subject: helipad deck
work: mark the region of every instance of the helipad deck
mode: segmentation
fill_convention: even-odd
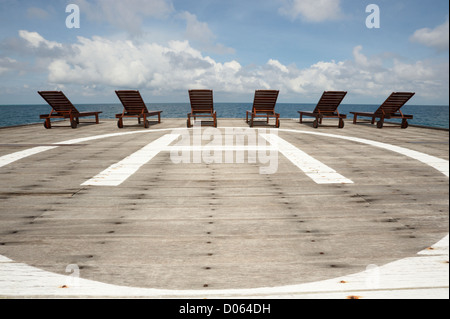
[[[448,177],[449,131],[412,127],[405,130],[389,125],[380,130],[369,124],[352,125],[348,120],[344,129],[338,129],[333,120],[317,129],[290,119],[283,119],[279,130],[261,124],[251,130],[242,119],[218,119],[219,128],[186,129],[186,119],[163,119],[162,123],[146,129],[131,122],[119,130],[114,120],[102,120],[98,125],[82,124],[74,131],[66,123],[48,130],[39,125],[0,129],[0,297],[224,297],[343,298],[354,295],[364,298],[431,297],[448,298],[448,266],[449,190]]]

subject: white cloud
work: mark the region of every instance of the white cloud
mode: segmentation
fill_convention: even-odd
[[[62,48],[62,44],[55,42],[46,40],[46,39],[42,37],[39,33],[35,32],[31,32],[24,30],[20,30],[19,32],[19,36],[26,41],[29,46],[33,48],[40,48],[40,47],[48,49]]]
[[[213,41],[215,37],[211,30],[209,28],[207,23],[198,21],[197,16],[186,11],[178,15],[182,18],[186,20],[186,35],[189,40],[209,42]]]
[[[224,63],[219,63],[208,57],[203,56],[201,52],[191,47],[188,41],[171,41],[165,46],[154,43],[133,43],[132,41],[112,40],[100,37],[87,38],[79,37],[77,43],[72,45],[71,54],[55,59],[49,66],[49,81],[56,84],[102,85],[111,87],[144,88],[167,94],[175,90],[186,89],[193,87],[205,87],[214,84],[222,87],[226,90],[235,81],[229,81],[231,76],[240,69],[240,65],[235,61]]]
[[[292,19],[296,19],[300,16],[303,19],[310,22],[322,22],[328,20],[335,20],[340,18],[342,14],[340,4],[340,0],[284,0],[283,6],[279,10],[280,13]]]
[[[447,17],[447,21],[433,29],[427,28],[423,28],[416,31],[409,39],[413,42],[419,43],[426,46],[434,48],[439,51],[449,51],[449,20]]]
[[[209,52],[221,54],[234,54],[235,50],[227,47],[221,44],[216,44],[215,41],[216,37],[209,27],[207,23],[198,21],[197,16],[186,11],[177,15],[182,19],[186,21],[186,28],[185,35],[188,40],[193,43],[198,45],[202,50]]]
[[[355,95],[380,98],[394,91],[416,91],[419,96],[436,97],[444,98],[448,93],[449,78],[448,73],[448,62],[437,64],[430,61],[419,61],[412,63],[407,63],[395,58],[383,60],[379,57],[369,57],[362,54],[363,46],[358,46],[353,49],[353,59],[344,61],[318,62],[308,68],[300,70],[290,67],[288,79],[284,78],[286,82],[284,86],[289,87],[291,91],[307,95],[313,92],[318,93],[323,90],[343,90],[348,91]]]
[[[278,60],[270,59],[267,63],[268,65],[280,70],[280,71],[284,73],[288,73],[289,72],[287,67],[281,64]]]
[[[324,90],[343,90],[351,92],[352,96],[371,97],[377,101],[394,91],[415,91],[418,96],[444,100],[448,97],[448,62],[438,63],[426,61],[405,62],[391,55],[385,54],[373,57],[365,55],[362,46],[353,47],[353,58],[342,61],[319,61],[308,67],[300,69],[294,64],[286,65],[275,59],[269,59],[264,65],[250,65],[244,66],[235,60],[219,62],[192,47],[188,41],[170,41],[164,45],[141,39],[127,41],[96,36],[91,38],[79,37],[75,44],[66,45],[46,40],[37,33],[23,32],[22,35],[34,45],[53,47],[52,51],[60,51],[47,60],[48,80],[52,86],[79,86],[91,94],[104,90],[110,94],[114,89],[130,88],[144,90],[152,94],[172,98],[180,94],[184,95],[188,89],[199,88],[209,88],[234,98],[238,95],[251,95],[257,89],[281,89],[283,99],[293,101],[315,101]],[[3,72],[11,68],[15,61],[3,59],[0,64]]]

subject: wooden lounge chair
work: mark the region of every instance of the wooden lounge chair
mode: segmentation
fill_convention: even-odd
[[[51,114],[40,115],[40,119],[45,119],[44,126],[47,130],[51,128],[51,119],[57,118],[60,119],[69,119],[71,127],[74,129],[78,126],[80,117],[86,117],[95,116],[96,122],[94,123],[99,124],[99,114],[103,112],[79,112],[65,95],[60,91],[39,91],[39,93],[42,97],[52,108]]]
[[[325,91],[322,96],[318,103],[313,111],[297,111],[300,115],[300,123],[303,123],[303,116],[314,117],[313,127],[316,128],[322,123],[323,118],[338,118],[339,122],[338,127],[343,129],[344,125],[344,120],[348,116],[339,113],[338,108],[345,96],[346,96],[347,92],[343,91]]]
[[[189,95],[191,107],[191,113],[188,113],[187,117],[187,126],[188,128],[192,127],[191,118],[192,116],[195,122],[197,117],[201,117],[212,118],[212,125],[217,128],[217,116],[215,110],[214,112],[213,92],[212,90],[189,90]]]
[[[143,100],[139,91],[135,90],[121,90],[119,91],[115,91],[124,108],[122,114],[116,114],[115,117],[119,119],[117,124],[119,128],[123,128],[123,118],[137,118],[140,125],[141,123],[141,119],[143,119],[143,124],[146,129],[150,126],[149,122],[147,118],[151,116],[158,116],[158,123],[162,122],[161,121],[161,115],[162,111],[149,111],[146,106]]]
[[[366,112],[349,112],[354,115],[353,124],[357,123],[357,116],[367,117],[371,117],[371,124],[374,124],[376,117],[380,119],[377,123],[377,127],[381,129],[383,127],[385,119],[400,118],[402,119],[401,128],[406,129],[409,125],[407,121],[409,119],[413,119],[413,115],[404,115],[400,109],[415,95],[415,93],[407,92],[393,92],[387,99],[374,113]]]
[[[269,118],[275,118],[275,127],[280,128],[280,119],[279,121],[280,114],[275,113],[275,108],[279,92],[278,90],[256,90],[255,93],[253,105],[252,110],[246,112],[246,122],[249,123],[250,127],[253,127],[254,123],[254,119],[258,117],[266,117],[266,123],[269,123]],[[250,114],[250,119],[248,118]]]

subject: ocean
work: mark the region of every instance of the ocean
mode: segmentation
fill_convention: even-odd
[[[28,124],[39,123],[44,123],[39,118],[39,114],[47,114],[51,111],[51,107],[47,105],[0,105],[0,127],[5,127]],[[449,127],[449,106],[417,105],[407,105],[402,108],[403,114],[412,114],[415,118],[409,121],[409,124],[448,129]],[[150,110],[163,110],[162,118],[186,118],[190,110],[190,103],[148,103],[147,106]],[[245,118],[246,110],[251,110],[252,103],[215,103],[215,108],[218,118]],[[100,119],[115,119],[115,114],[122,113],[123,109],[122,104],[83,104],[74,106],[80,111],[103,111],[100,115]],[[316,104],[302,104],[278,103],[276,109],[282,118],[299,118],[297,110],[313,110]],[[380,105],[363,105],[341,104],[338,111],[343,114],[347,114],[350,119],[354,118],[350,111],[357,111],[374,112]]]

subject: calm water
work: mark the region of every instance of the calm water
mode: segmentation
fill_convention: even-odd
[[[47,105],[0,105],[0,127],[4,127],[18,125],[44,122],[38,118],[40,114],[48,114],[52,109]],[[443,128],[449,128],[449,106],[437,106],[407,105],[402,108],[403,114],[410,114],[414,115],[414,119],[408,122],[411,124]],[[186,118],[190,110],[190,103],[165,103],[146,104],[150,110],[163,110],[162,116],[168,118]],[[245,118],[245,111],[251,109],[252,103],[215,103],[215,109],[219,118]],[[103,111],[99,118],[115,118],[115,114],[122,113],[123,108],[121,104],[91,104],[75,105],[79,111]],[[297,110],[313,110],[316,104],[302,104],[302,107],[298,104],[278,103],[276,107],[282,118],[298,118]],[[339,108],[340,113],[347,114],[353,118],[349,111],[363,111],[372,112],[376,110],[379,105],[356,105],[342,104]]]

